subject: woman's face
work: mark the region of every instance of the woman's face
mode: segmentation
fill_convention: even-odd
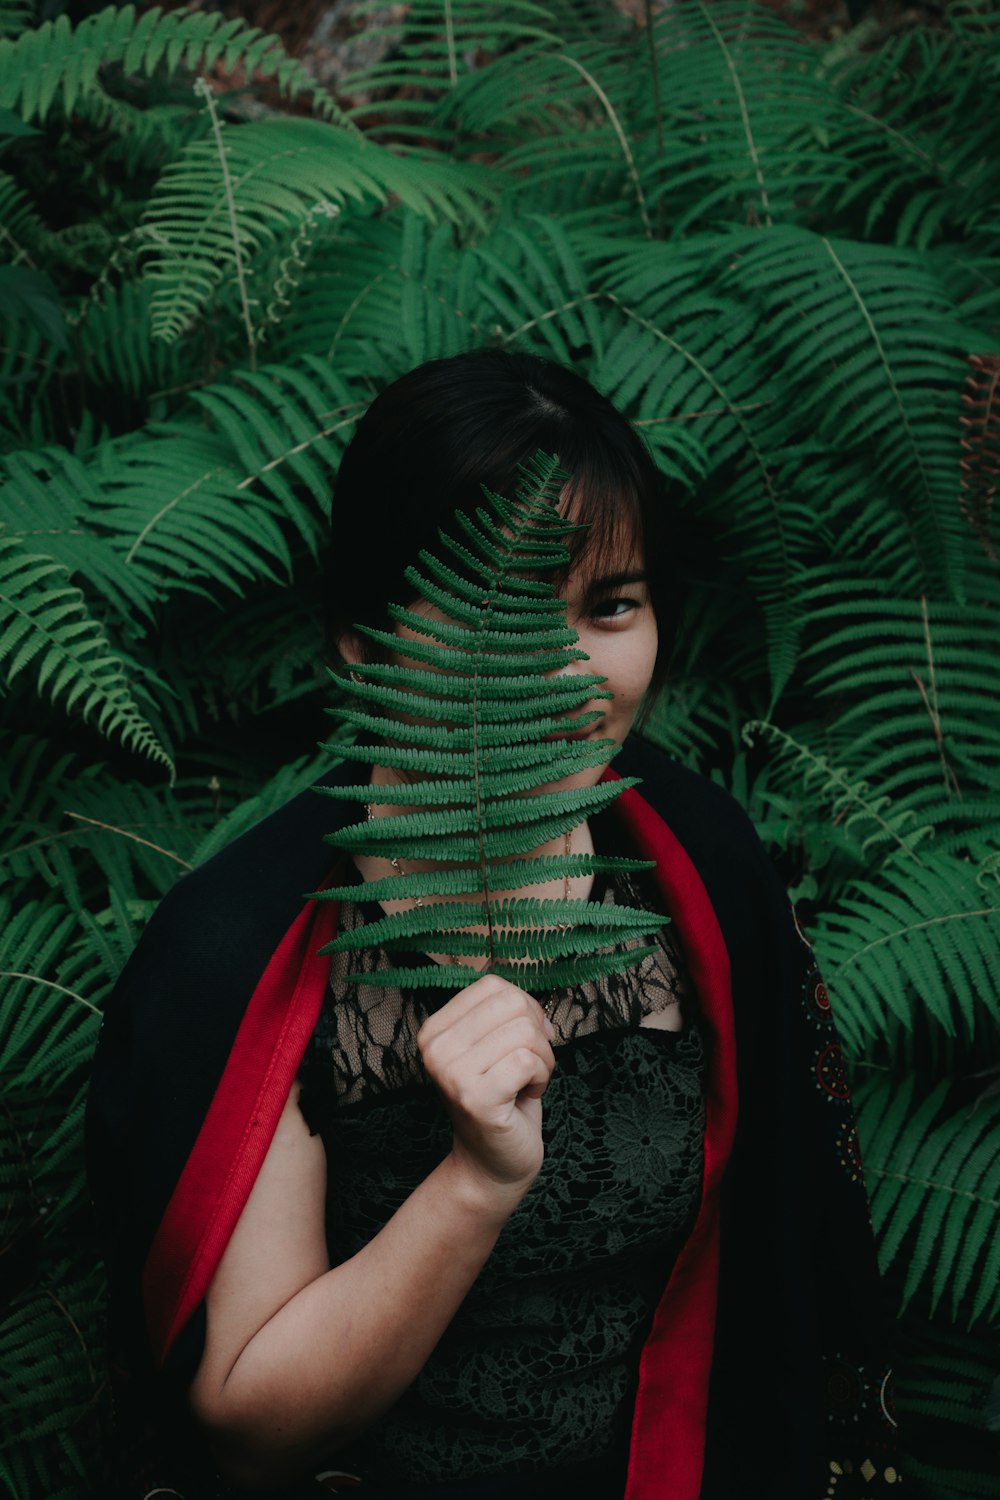
[[[651,680],[657,656],[658,633],[641,555],[634,547],[595,572],[578,564],[570,573],[563,591],[567,606],[567,622],[579,635],[579,645],[590,660],[577,663],[574,669],[606,677],[606,690],[615,694],[611,700],[596,699],[579,712],[598,710],[602,718],[584,731],[585,738],[611,738],[622,744],[630,730]],[[600,768],[595,768],[589,780],[599,780]]]
[[[614,697],[593,699],[567,717],[567,733],[582,740],[612,739],[623,744],[633,724],[651,680],[657,656],[658,632],[646,577],[644,559],[637,543],[623,539],[610,559],[592,559],[585,550],[572,567],[560,592],[567,605],[567,624],[577,632],[580,646],[589,659],[570,664],[562,670],[606,678],[604,690]],[[604,770],[600,765],[578,772],[559,786],[583,786],[596,783]],[[350,633],[339,642],[342,655],[349,663],[363,663],[359,640]],[[412,600],[408,608],[431,619],[447,620],[447,616],[423,600]],[[573,735],[573,721],[596,710],[601,716]],[[395,627],[401,642],[421,638],[406,626]],[[396,659],[400,665],[420,666],[406,655],[405,644]]]

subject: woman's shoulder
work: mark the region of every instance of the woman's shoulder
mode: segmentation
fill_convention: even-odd
[[[637,791],[666,824],[685,851],[709,899],[730,953],[756,966],[780,950],[793,956],[799,942],[787,893],[745,810],[725,789],[712,780],[679,764],[657,747],[632,736],[613,763],[617,773],[642,778]]]
[[[683,765],[654,744],[632,735],[612,764],[619,775],[639,777],[641,783],[637,790],[694,857],[696,851],[703,858],[734,860],[742,866],[772,868],[751,820],[742,805],[719,783]]]
[[[336,857],[323,839],[341,817],[340,805],[308,789],[260,821],[200,865],[181,876],[155,909],[123,970],[106,1007],[106,1017],[152,1013],[180,1015],[188,998],[193,1006],[211,1005],[213,1013],[226,1011],[225,997],[232,996],[234,1006],[241,1007],[286,933],[304,908],[309,894],[323,884]]]
[[[308,896],[326,877],[335,857],[324,839],[342,819],[339,806],[310,787],[259,821],[198,866],[182,875],[159,904],[145,932],[148,940],[174,941],[178,936],[225,932],[231,944],[251,939],[261,929],[290,924]]]

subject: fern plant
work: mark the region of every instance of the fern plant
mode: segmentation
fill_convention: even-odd
[[[325,724],[317,560],[331,475],[358,416],[381,386],[421,361],[488,344],[524,347],[575,367],[615,401],[643,433],[671,486],[670,547],[683,603],[671,681],[643,731],[744,802],[783,873],[827,976],[860,1099],[862,1141],[890,1291],[907,1304],[900,1350],[907,1475],[933,1500],[993,1494],[998,1456],[982,1412],[998,1370],[992,1230],[1000,804],[997,776],[997,355],[1000,339],[996,126],[1000,24],[987,0],[958,0],[902,31],[855,26],[821,46],[753,0],[622,7],[617,0],[422,0],[393,12],[391,46],[339,102],[273,37],[215,9],[106,8],[77,23],[25,0],[0,3],[0,461],[6,691],[0,786],[8,815],[0,840],[5,922],[0,947],[0,1161],[12,1275],[0,1318],[0,1357],[14,1379],[2,1435],[5,1483],[16,1500],[74,1500],[100,1489],[98,1280],[76,1122],[102,999],[153,906],[176,878],[346,755],[367,772],[372,745],[314,746]],[[462,918],[483,901],[479,874],[441,861],[434,885],[469,881]],[[371,709],[346,683],[348,713]],[[362,671],[368,693],[393,689]]]
[[[473,517],[455,514],[462,538],[440,534],[446,562],[425,551],[404,576],[414,591],[416,606],[390,605],[388,618],[405,632],[404,659],[365,664],[342,681],[347,703],[332,712],[364,738],[339,752],[343,757],[401,772],[402,781],[319,787],[326,796],[364,804],[369,816],[328,837],[343,853],[389,855],[423,867],[366,884],[368,899],[413,901],[415,905],[334,939],[332,953],[363,946],[485,959],[487,971],[535,989],[546,990],[604,976],[654,951],[648,947],[621,949],[623,938],[650,932],[651,914],[619,904],[524,897],[501,899],[498,893],[599,871],[649,868],[648,862],[568,853],[572,829],[636,782],[632,777],[590,787],[549,790],[554,782],[607,763],[618,746],[608,738],[579,744],[570,736],[600,720],[600,710],[579,713],[587,703],[610,697],[599,676],[565,668],[584,658],[566,621],[566,608],[547,576],[570,563],[564,539],[577,528],[557,512],[559,495],[567,477],[552,457],[539,453],[522,468],[520,486],[510,501],[484,488],[485,505]],[[459,962],[387,968],[373,977],[378,984],[463,988],[470,970]],[[400,652],[399,634],[358,626],[382,650]],[[532,858],[533,850],[566,835],[566,853]],[[354,888],[339,885],[321,892],[328,899],[344,899]],[[386,816],[371,816],[376,805],[394,809]]]

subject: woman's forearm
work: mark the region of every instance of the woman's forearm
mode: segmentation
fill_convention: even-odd
[[[193,1408],[210,1433],[218,1463],[233,1481],[251,1487],[278,1483],[301,1474],[304,1466],[350,1441],[392,1405],[420,1371],[488,1257],[501,1230],[526,1189],[489,1182],[461,1153],[452,1152],[420,1185],[373,1240],[357,1254],[300,1289],[250,1338],[226,1373],[204,1366],[192,1394]]]

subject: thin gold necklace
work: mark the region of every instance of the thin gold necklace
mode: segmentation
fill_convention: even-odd
[[[406,874],[398,857],[394,855],[385,855],[393,870],[396,875],[403,878]],[[570,871],[566,870],[563,877],[563,894],[562,899],[564,904],[568,902],[570,893],[571,878]],[[563,851],[565,859],[570,857],[573,830],[569,829],[564,834]],[[366,816],[368,822],[374,821],[373,804],[365,804]],[[418,895],[414,899],[415,907],[422,908],[424,904],[422,897]],[[561,930],[568,930],[569,924],[558,924]]]
[[[403,869],[399,858],[393,855],[386,855],[386,857],[396,875],[402,878],[406,873]],[[372,804],[366,804],[366,811],[367,819],[370,823],[375,820]],[[424,904],[422,897],[418,895],[414,898],[415,908],[423,908]]]

